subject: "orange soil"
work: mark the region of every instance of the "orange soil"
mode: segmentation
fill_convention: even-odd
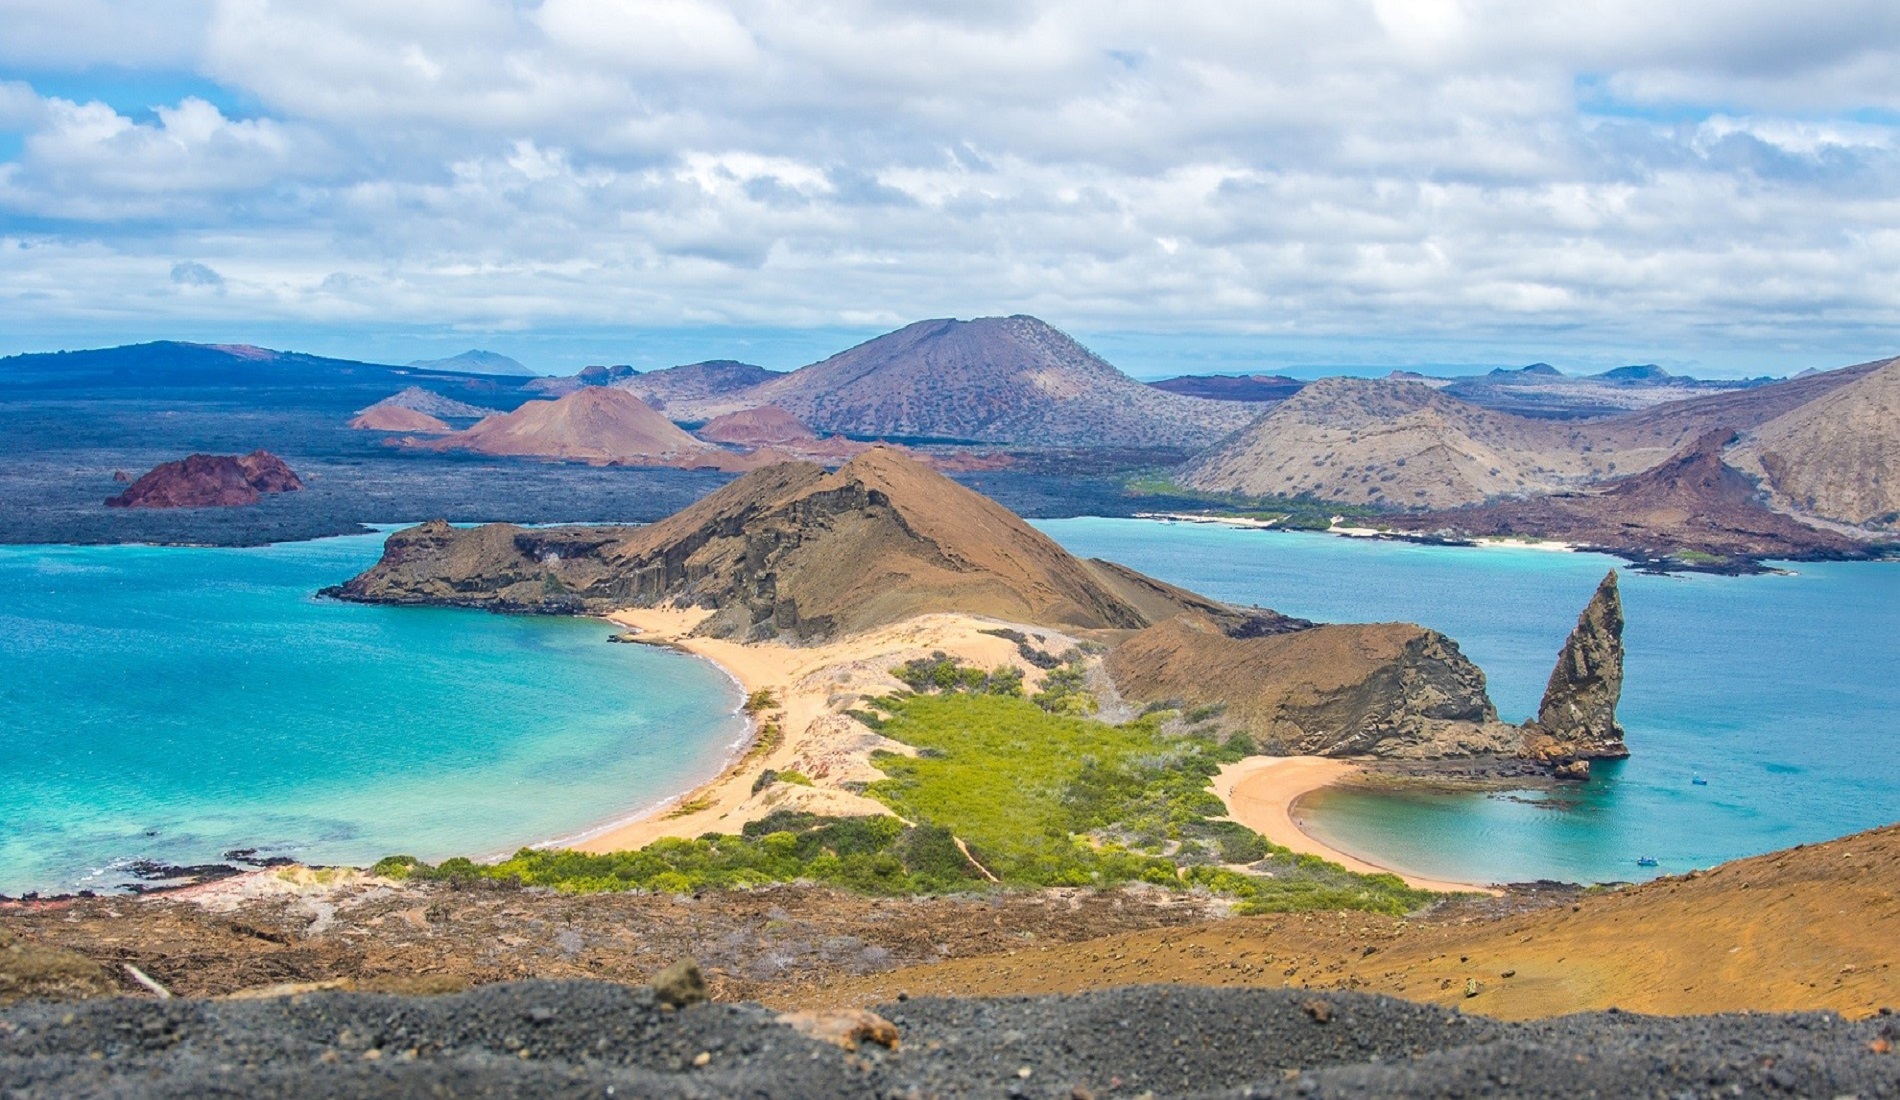
[[[1063,992],[1152,982],[1367,990],[1514,1020],[1609,1008],[1661,1014],[1828,1009],[1858,1017],[1900,1002],[1900,825],[1828,843],[1775,853],[1633,888],[1581,896],[1573,904],[1488,916],[1492,902],[1455,906],[1442,917],[1406,920],[1351,913],[1318,913],[1242,918],[1104,938],[1089,943],[1025,947],[997,956],[954,960],[871,976],[824,981],[768,999],[783,1005],[869,1005],[897,995],[996,995]]]

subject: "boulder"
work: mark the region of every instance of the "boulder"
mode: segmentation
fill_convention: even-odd
[[[1612,570],[1601,582],[1566,641],[1550,677],[1536,718],[1524,726],[1523,757],[1559,766],[1583,763],[1586,775],[1588,760],[1628,757],[1623,730],[1616,717],[1623,676],[1623,614],[1616,571]],[[1578,769],[1572,766],[1565,773],[1574,777]]]

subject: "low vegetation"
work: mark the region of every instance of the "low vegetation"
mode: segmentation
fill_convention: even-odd
[[[573,891],[641,889],[680,891],[806,880],[882,895],[983,889],[991,876],[1006,887],[1107,886],[1139,882],[1177,889],[1200,888],[1235,898],[1245,912],[1351,908],[1397,914],[1417,908],[1432,898],[1390,875],[1358,875],[1312,856],[1297,855],[1224,818],[1224,806],[1207,788],[1221,766],[1255,751],[1247,736],[1181,730],[1178,711],[1155,710],[1121,726],[1095,720],[1080,652],[1046,674],[1040,691],[1026,698],[1020,669],[975,669],[938,652],[892,671],[911,691],[875,700],[873,709],[852,712],[888,737],[918,750],[916,756],[881,752],[873,760],[888,778],[868,785],[864,793],[890,807],[895,817],[827,818],[782,810],[740,832],[658,841],[639,851],[601,855],[525,849],[498,865],[453,858],[435,867],[401,855],[376,864],[377,874],[456,882],[495,881]],[[811,782],[796,772],[774,772],[758,784]]]

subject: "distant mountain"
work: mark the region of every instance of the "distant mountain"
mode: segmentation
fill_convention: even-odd
[[[111,348],[26,354],[0,358],[0,377],[12,382],[43,386],[126,387],[280,385],[302,383],[319,384],[327,380],[405,375],[399,367],[266,349],[247,345],[220,345],[159,341]]]
[[[1032,316],[918,322],[801,369],[727,395],[698,401],[668,399],[668,413],[678,419],[698,419],[768,403],[786,410],[815,429],[859,436],[1064,447],[1202,447],[1245,425],[1259,410],[1246,404],[1185,397],[1147,386],[1122,373],[1059,331]]]
[[[610,388],[588,387],[555,401],[529,401],[510,413],[493,415],[472,427],[420,446],[438,450],[466,450],[486,454],[574,460],[598,464],[665,465],[694,464],[718,449],[686,433],[628,392]]]
[[[1667,370],[1655,364],[1633,365],[1616,368],[1588,377],[1598,380],[1622,384],[1650,384],[1677,381],[1697,381],[1693,379],[1679,380]]]
[[[1230,401],[1265,403],[1281,401],[1298,392],[1305,385],[1303,381],[1286,376],[1257,374],[1238,376],[1216,375],[1181,376],[1148,383],[1154,388],[1184,396]]]
[[[729,360],[713,360],[635,374],[612,384],[636,394],[654,408],[672,412],[675,405],[689,406],[694,402],[741,393],[782,375],[757,365]]]
[[[1507,415],[1469,404],[1425,385],[1409,381],[1333,378],[1314,382],[1221,445],[1197,457],[1181,470],[1180,481],[1191,488],[1259,497],[1311,496],[1319,499],[1407,508],[1442,508],[1481,501],[1496,495],[1541,492],[1580,483],[1607,473],[1603,458],[1585,449],[1583,437],[1570,425]]]
[[[510,357],[489,351],[473,349],[452,357],[440,359],[413,361],[406,365],[412,369],[443,372],[531,378],[536,376],[536,372]]]
[[[1627,366],[1580,378],[1563,374],[1548,364],[1539,363],[1516,369],[1499,368],[1482,375],[1455,378],[1441,385],[1444,391],[1470,403],[1521,416],[1556,419],[1605,417],[1716,392],[1744,389],[1763,384],[1766,380],[1703,380],[1676,376],[1656,365]]]
[[[1891,528],[1900,526],[1900,357],[1876,364],[1873,370],[1761,425],[1733,452],[1736,464],[1761,476],[1778,502],[1807,513],[1852,524]]]

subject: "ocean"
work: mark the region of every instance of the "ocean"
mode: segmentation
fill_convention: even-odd
[[[1341,848],[1404,871],[1461,881],[1637,881],[1900,821],[1900,563],[1796,563],[1782,576],[1622,575],[1627,655],[1621,716],[1632,755],[1626,762],[1597,764],[1591,782],[1551,797],[1535,792],[1393,795],[1334,789],[1303,802],[1311,831]],[[1077,555],[1105,557],[1205,594],[1322,621],[1412,621],[1443,631],[1483,668],[1502,719],[1519,722],[1533,714],[1558,651],[1603,574],[1623,564],[1606,556],[1514,547],[1460,548],[1143,520],[1082,518],[1036,524]]]
[[[126,881],[133,860],[202,864],[237,848],[325,863],[366,863],[395,852],[431,859],[495,854],[607,823],[715,776],[744,730],[738,687],[716,666],[674,652],[605,642],[612,629],[599,621],[500,616],[478,611],[361,606],[314,598],[317,588],[345,580],[377,560],[380,533],[244,549],[0,546],[0,894],[112,888]]]

